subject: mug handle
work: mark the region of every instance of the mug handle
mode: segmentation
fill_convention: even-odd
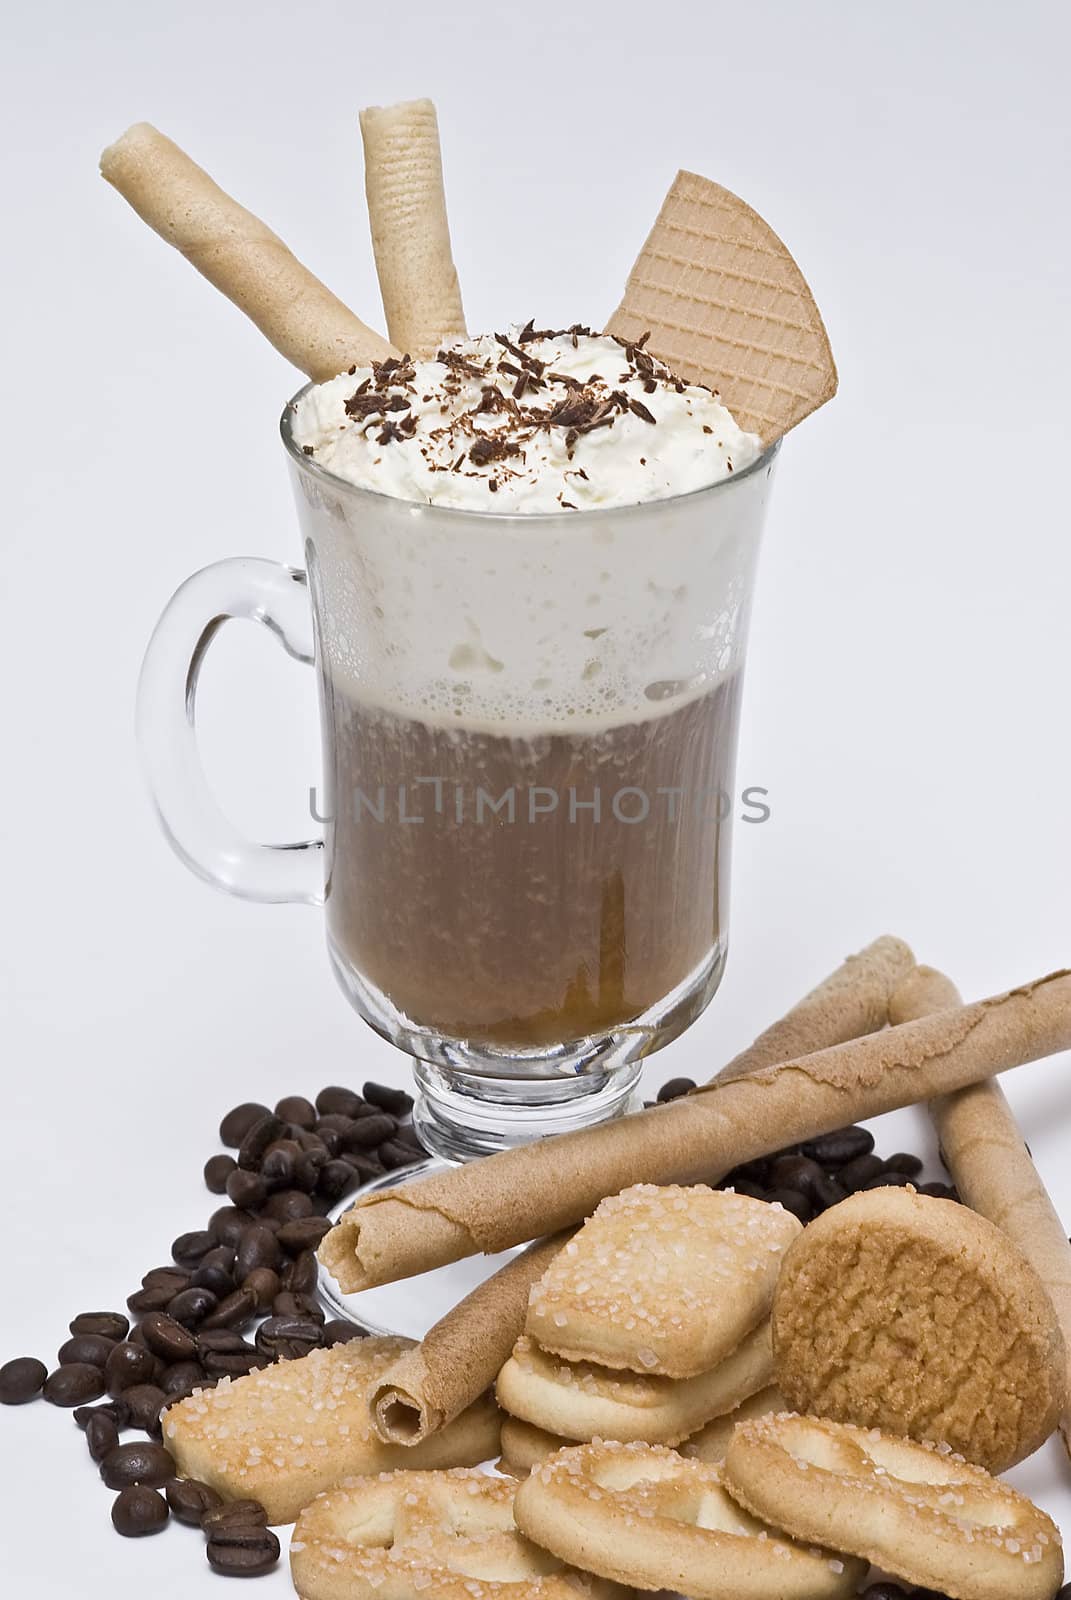
[[[205,776],[196,741],[196,695],[199,676],[209,644],[222,624],[231,619],[251,619],[267,627],[294,659],[313,665],[315,657],[311,609],[305,572],[266,559],[236,558],[218,562],[193,575],[177,590],[161,616],[146,651],[137,691],[136,728],[142,763],[159,820],[174,851],[197,876],[231,894],[258,902],[320,904],[324,901],[323,838],[270,846],[249,840],[230,823],[216,803]]]

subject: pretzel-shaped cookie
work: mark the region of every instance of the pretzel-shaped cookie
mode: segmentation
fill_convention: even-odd
[[[590,1600],[625,1600],[615,1586],[566,1569],[558,1559],[532,1544],[518,1531],[513,1518],[514,1483],[469,1468],[446,1471],[403,1471],[347,1480],[341,1487],[317,1498],[299,1515],[291,1545],[291,1575],[300,1600],[471,1600]]]
[[[1022,1495],[954,1454],[873,1430],[784,1413],[739,1424],[730,1442],[723,1471],[727,1488],[742,1505],[804,1540],[821,1537],[903,1579],[960,1600],[1052,1600],[1063,1578],[1061,1538],[1054,1523]]]
[[[606,1444],[567,1448],[534,1469],[515,1491],[514,1514],[521,1531],[563,1559],[638,1589],[671,1589],[700,1600],[837,1600],[853,1594],[866,1569],[861,1561],[798,1545],[745,1513],[725,1492],[720,1467],[685,1458],[662,1446]]]

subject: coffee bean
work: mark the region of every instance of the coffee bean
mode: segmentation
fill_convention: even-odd
[[[73,1419],[80,1428],[86,1429],[94,1416],[101,1415],[109,1417],[120,1431],[129,1426],[129,1413],[124,1401],[120,1398],[107,1401],[99,1405],[83,1405],[72,1411]]]
[[[143,1484],[149,1487],[160,1487],[175,1475],[175,1465],[169,1452],[159,1445],[143,1441],[118,1445],[103,1458],[100,1469],[102,1479],[109,1488],[119,1489],[136,1484]]]
[[[409,1125],[400,1125],[394,1136],[394,1142],[402,1144],[413,1150],[415,1157],[419,1158],[429,1154],[413,1127]]]
[[[255,1314],[257,1307],[255,1294],[244,1287],[228,1295],[204,1320],[203,1326],[209,1330],[217,1328],[241,1328],[247,1326]]]
[[[763,1200],[767,1199],[767,1191],[757,1183],[745,1179],[731,1180],[727,1178],[720,1187],[726,1187],[733,1188],[737,1194],[754,1199]]]
[[[154,1268],[142,1278],[143,1289],[167,1288],[171,1296],[188,1286],[191,1280],[190,1272],[174,1266]]]
[[[330,1158],[335,1158],[340,1155],[342,1148],[342,1136],[337,1130],[327,1127],[322,1127],[318,1123],[317,1130],[317,1136]]]
[[[236,1285],[233,1269],[234,1252],[226,1251],[232,1264],[231,1270],[215,1263],[202,1266],[195,1275],[191,1287],[209,1290],[220,1301],[235,1291]]]
[[[257,1268],[247,1275],[241,1285],[242,1289],[253,1296],[256,1310],[262,1311],[267,1309],[281,1289],[281,1283],[277,1273],[269,1268]]]
[[[290,1135],[303,1151],[307,1154],[312,1154],[325,1160],[329,1158],[327,1150],[319,1136],[314,1132],[299,1128],[295,1125],[291,1125],[293,1130]]]
[[[382,1175],[386,1169],[378,1154],[372,1151],[350,1151],[344,1158],[347,1163],[353,1167],[361,1183],[368,1182],[371,1178]],[[423,1152],[418,1153],[414,1151],[411,1160],[422,1159]]]
[[[168,1305],[168,1314],[185,1328],[194,1329],[216,1308],[219,1299],[209,1288],[202,1286],[192,1286],[178,1294]]]
[[[164,1487],[167,1504],[176,1520],[187,1525],[200,1526],[203,1518],[207,1513],[223,1505],[223,1498],[211,1486],[194,1479],[185,1479],[172,1477]]]
[[[204,1373],[198,1361],[192,1359],[178,1361],[168,1367],[161,1380],[161,1386],[165,1394],[170,1398],[184,1396],[203,1383]]]
[[[384,1142],[393,1138],[397,1128],[397,1122],[395,1118],[386,1113],[377,1113],[354,1122],[350,1131],[343,1134],[342,1147],[344,1151],[379,1148]]]
[[[275,1298],[272,1305],[272,1316],[293,1317],[314,1322],[322,1326],[325,1321],[325,1313],[315,1297],[282,1290]]]
[[[379,1160],[387,1170],[391,1171],[414,1164],[414,1159],[419,1159],[411,1148],[395,1140],[391,1139],[379,1145],[377,1152]]]
[[[950,1186],[940,1182],[924,1183],[919,1186],[919,1193],[928,1197],[949,1200],[955,1200],[956,1192]]]
[[[0,1368],[0,1404],[17,1405],[27,1403],[39,1394],[48,1376],[46,1365],[34,1357],[12,1358]]]
[[[228,1179],[237,1168],[234,1158],[227,1154],[220,1153],[210,1157],[206,1162],[203,1169],[203,1176],[206,1187],[214,1194],[225,1194]]]
[[[157,1533],[165,1527],[169,1516],[167,1505],[161,1495],[152,1489],[138,1485],[123,1489],[116,1498],[111,1511],[111,1520],[117,1532],[125,1537],[138,1537]]]
[[[235,1206],[250,1211],[256,1211],[266,1200],[268,1193],[268,1183],[259,1173],[236,1167],[226,1182],[226,1193]]]
[[[129,1320],[121,1313],[113,1311],[103,1312],[82,1312],[69,1323],[69,1330],[72,1335],[97,1335],[116,1341],[125,1338],[129,1330]]]
[[[332,1319],[326,1323],[322,1330],[322,1339],[325,1346],[329,1348],[368,1336],[367,1330],[360,1326],[341,1319]]]
[[[280,1249],[274,1233],[261,1223],[255,1223],[245,1229],[239,1239],[236,1254],[236,1277],[240,1283],[254,1270],[261,1268],[275,1269],[280,1259]]]
[[[296,1254],[315,1249],[324,1236],[331,1230],[331,1224],[327,1219],[313,1216],[294,1220],[283,1225],[276,1236],[279,1244],[287,1253]]]
[[[220,1142],[231,1148],[238,1148],[248,1133],[257,1123],[270,1114],[268,1107],[255,1102],[248,1102],[236,1106],[224,1116],[219,1127]]]
[[[199,1356],[202,1361],[208,1352],[227,1352],[246,1351],[249,1347],[241,1334],[233,1330],[223,1329],[203,1330],[198,1334],[198,1346]]]
[[[242,1350],[224,1351],[207,1350],[203,1352],[202,1359],[205,1370],[210,1376],[217,1378],[226,1376],[239,1377],[270,1364],[265,1352],[257,1350],[243,1342]]]
[[[317,1182],[317,1193],[328,1201],[336,1201],[353,1192],[359,1187],[361,1179],[352,1163],[336,1158],[328,1162],[319,1172]]]
[[[254,1542],[247,1542],[235,1537],[233,1532],[210,1538],[206,1546],[207,1559],[214,1571],[223,1576],[259,1576],[268,1573],[278,1562],[280,1554],[279,1540],[270,1529],[263,1528]]]
[[[171,1316],[157,1311],[145,1317],[141,1325],[142,1333],[150,1351],[169,1364],[191,1360],[196,1355],[196,1342],[189,1330]]]
[[[316,1095],[315,1106],[320,1115],[340,1114],[351,1118],[359,1115],[362,1105],[362,1098],[352,1090],[337,1086],[327,1086]]]
[[[192,1269],[199,1265],[204,1257],[217,1241],[208,1230],[196,1230],[181,1235],[172,1243],[172,1254],[175,1261],[181,1266]]]
[[[319,1271],[316,1253],[311,1250],[306,1250],[292,1260],[283,1270],[281,1277],[282,1289],[296,1295],[311,1296],[315,1294],[319,1279]]]
[[[802,1155],[778,1157],[770,1166],[766,1181],[770,1188],[795,1190],[809,1199],[813,1199],[816,1185],[825,1178],[824,1169],[816,1162]]]
[[[288,1124],[294,1124],[303,1129],[311,1130],[317,1119],[317,1109],[309,1100],[300,1096],[288,1096],[280,1100],[275,1107],[275,1114]]]
[[[657,1102],[666,1104],[691,1092],[696,1086],[695,1080],[685,1077],[675,1077],[666,1082],[657,1092]]]
[[[294,1189],[285,1189],[272,1194],[267,1200],[260,1220],[266,1222],[273,1220],[284,1223],[312,1216],[315,1209],[313,1201],[307,1193]]]
[[[363,1096],[365,1101],[398,1117],[409,1114],[413,1107],[413,1099],[404,1089],[369,1081],[363,1085]]]
[[[112,1350],[116,1345],[116,1340],[97,1334],[80,1334],[72,1337],[63,1344],[57,1353],[57,1359],[60,1364],[85,1363],[103,1368]]]
[[[270,1145],[281,1137],[284,1127],[283,1121],[272,1113],[268,1112],[253,1123],[243,1138],[239,1147],[237,1159],[239,1167],[249,1170],[258,1170],[264,1155]]]
[[[119,1431],[113,1418],[102,1410],[98,1410],[89,1419],[85,1428],[85,1436],[88,1450],[93,1460],[98,1463],[102,1462],[109,1453],[119,1447]]]
[[[863,1593],[859,1600],[903,1600],[907,1592],[899,1585],[888,1581],[871,1585]]]
[[[868,1182],[863,1188],[868,1191],[888,1187],[902,1187],[913,1186],[913,1180],[904,1174],[897,1172],[888,1172],[884,1171]]]
[[[322,1327],[314,1321],[294,1316],[273,1316],[258,1327],[255,1339],[257,1349],[272,1359],[294,1359],[305,1355],[323,1343]]]
[[[263,1528],[267,1526],[267,1514],[262,1504],[251,1498],[223,1503],[206,1511],[201,1520],[202,1529],[208,1538],[234,1527],[250,1526]]]
[[[866,1153],[848,1162],[836,1172],[837,1180],[849,1193],[856,1193],[883,1170],[883,1161],[873,1153]]]
[[[766,1198],[769,1203],[777,1203],[797,1218],[801,1223],[806,1224],[812,1220],[814,1211],[810,1201],[801,1193],[792,1189],[775,1189],[767,1192]]]
[[[163,1389],[155,1384],[144,1383],[135,1385],[125,1390],[123,1396],[129,1411],[130,1426],[158,1437],[160,1412],[167,1402],[168,1398]]]
[[[180,1290],[161,1282],[135,1292],[127,1298],[127,1306],[134,1315],[139,1317],[152,1312],[164,1309]],[[183,1283],[189,1283],[189,1276],[184,1274]]]
[[[825,1166],[839,1167],[861,1155],[871,1152],[874,1148],[874,1137],[867,1129],[857,1126],[849,1126],[805,1142],[802,1147],[804,1154]]]
[[[233,1250],[244,1228],[256,1220],[252,1214],[233,1206],[229,1205],[220,1208],[212,1214],[208,1225],[216,1246],[225,1246]]]
[[[336,1112],[327,1114],[318,1118],[315,1130],[317,1136],[323,1141],[324,1134],[337,1134],[341,1140],[349,1135],[360,1119],[357,1117]]]
[[[910,1178],[916,1177],[922,1172],[924,1163],[921,1158],[914,1154],[905,1152],[898,1152],[884,1160],[884,1169],[890,1173],[900,1173]]]
[[[103,1371],[97,1366],[86,1363],[73,1363],[60,1366],[47,1376],[43,1386],[43,1397],[52,1404],[62,1407],[81,1406],[102,1396],[105,1391],[105,1379]]]

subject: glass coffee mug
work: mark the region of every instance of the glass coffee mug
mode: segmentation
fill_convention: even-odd
[[[176,852],[205,880],[244,898],[324,904],[330,960],[351,1004],[376,1031],[413,1057],[419,1093],[415,1119],[426,1147],[452,1162],[602,1119],[625,1109],[645,1058],[687,1028],[711,1000],[724,970],[731,815],[741,680],[758,547],[777,447],[716,486],[633,507],[528,515],[470,511],[403,501],[346,484],[305,456],[291,438],[289,406],[281,421],[304,542],[305,572],[257,559],[220,561],[187,580],[165,609],[146,653],[138,695],[138,736],[157,813]],[[252,618],[270,628],[291,655],[318,668],[324,761],[324,838],[282,846],[252,843],[231,825],[214,803],[196,753],[195,714],[198,673],[214,631],[228,618]]]

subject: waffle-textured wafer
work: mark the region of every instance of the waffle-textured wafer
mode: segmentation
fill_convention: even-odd
[[[731,1412],[717,1417],[681,1444],[679,1448],[684,1456],[719,1465],[724,1461],[730,1439],[738,1423],[785,1411],[784,1397],[773,1384],[752,1395]],[[503,1451],[506,1448],[503,1436]]]
[[[569,1362],[545,1352],[524,1336],[499,1374],[496,1396],[505,1411],[575,1443],[603,1439],[675,1445],[715,1417],[731,1411],[752,1393],[769,1384],[774,1369],[769,1322],[765,1321],[745,1337],[735,1351],[715,1368],[691,1378],[676,1379],[602,1367],[589,1362]]]
[[[640,1589],[670,1589],[700,1600],[836,1600],[853,1594],[866,1569],[861,1561],[798,1545],[747,1514],[726,1494],[719,1467],[691,1460],[661,1446],[604,1444],[568,1448],[537,1467],[517,1488],[513,1511],[518,1525],[529,1537],[570,1563]]]
[[[227,1498],[253,1498],[263,1504],[271,1523],[289,1523],[315,1496],[349,1476],[400,1467],[454,1467],[475,1465],[498,1452],[499,1414],[490,1395],[482,1398],[442,1431],[413,1447],[384,1445],[372,1431],[368,1397],[380,1375],[412,1341],[398,1338],[365,1338],[278,1363],[233,1381],[225,1379],[213,1390],[198,1391],[166,1412],[162,1436],[182,1475],[206,1482]]]
[[[771,443],[832,397],[837,388],[837,374],[824,325],[810,289],[784,244],[758,214],[731,192],[696,174],[680,171],[628,279],[624,297],[607,330],[631,342],[650,332],[648,348],[682,377],[716,389],[741,426]]]
[[[497,1464],[498,1471],[516,1478],[523,1478],[535,1467],[563,1448],[571,1447],[576,1442],[555,1434],[508,1414],[503,1414],[501,1429],[501,1443],[502,1455]]]
[[[855,1195],[816,1219],[788,1252],[774,1301],[773,1324],[777,1381],[790,1407],[834,1420],[881,1428],[922,1441],[942,1442],[990,1471],[1002,1471],[1033,1453],[1056,1428],[1065,1400],[1067,1358],[1055,1311],[1040,1279],[1011,1241],[996,1227],[957,1202],[927,1197],[904,1188],[879,1188]]]
[[[518,1532],[513,1516],[514,1483],[475,1471],[401,1471],[352,1480],[315,1500],[300,1514],[291,1545],[291,1573],[300,1600],[616,1600],[626,1600],[617,1587],[571,1570]]]
[[[871,1430],[787,1414],[740,1424],[730,1443],[723,1471],[729,1492],[754,1514],[769,1519],[801,1539],[830,1541],[901,1579],[961,1600],[1052,1600],[1063,1578],[1061,1539],[1055,1524],[1026,1498],[955,1455]]]
[[[544,1349],[569,1359],[677,1378],[691,1377],[714,1369],[768,1314],[783,1254],[802,1230],[799,1221],[781,1208],[729,1192],[696,1187],[637,1185],[603,1201],[574,1239],[559,1253],[531,1294],[525,1331]]]

